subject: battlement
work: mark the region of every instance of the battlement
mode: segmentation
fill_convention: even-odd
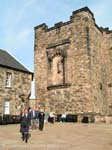
[[[55,24],[54,25],[53,27],[48,28],[48,26],[44,23],[43,23],[39,25],[34,27],[35,30],[39,29],[40,28],[41,28],[46,31],[48,31],[56,29],[63,26],[67,25],[71,23],[73,23],[73,18],[78,14],[82,12],[89,12],[92,17],[92,18],[95,22],[94,16],[90,9],[88,7],[84,7],[82,8],[72,12],[72,16],[70,16],[70,20],[66,22],[62,22],[62,21]]]
[[[109,29],[109,27],[103,28],[104,27],[100,27],[101,30],[105,32],[107,33],[105,34],[109,34],[112,33],[112,30]]]
[[[70,20],[65,22],[60,21],[60,22],[55,23],[54,26],[50,27],[50,28],[44,23],[43,23],[39,25],[34,27],[35,30],[41,29],[45,31],[46,32],[50,32],[48,31],[54,30],[58,28],[62,27],[66,25],[68,25],[72,23],[73,23],[73,20],[79,13],[84,12],[88,12],[91,16],[93,20],[94,24],[96,27],[101,33],[106,32],[107,34],[112,33],[112,30],[108,30],[110,29],[107,27],[106,28],[100,27],[95,23],[95,20],[94,15],[91,10],[87,7],[83,7],[83,8],[73,11],[71,17],[70,15]]]
[[[94,17],[94,15],[91,10],[87,7],[83,7],[83,8],[76,10],[72,12],[72,16],[77,15],[75,14],[79,13],[83,11],[88,12],[92,15],[93,19],[94,20],[95,20]]]
[[[50,32],[48,31],[54,30],[58,28],[62,27],[66,25],[68,25],[72,23],[73,23],[73,19],[77,16],[76,15],[82,12],[89,12],[90,16],[91,15],[94,22],[94,24],[96,27],[101,33],[106,32],[107,34],[112,33],[112,30],[108,30],[110,29],[107,27],[106,28],[100,27],[95,23],[95,20],[94,15],[91,10],[87,7],[83,7],[83,8],[73,11],[71,17],[70,15],[70,20],[65,22],[60,21],[60,22],[55,23],[54,26],[50,27],[50,28],[44,23],[43,23],[39,25],[34,27],[35,30],[41,29],[45,31],[46,32]]]

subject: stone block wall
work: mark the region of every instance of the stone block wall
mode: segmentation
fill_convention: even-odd
[[[29,100],[29,96],[31,91],[31,87],[32,75],[31,73],[26,73],[19,71],[14,70],[6,68],[0,67],[0,113],[3,114],[4,114],[4,105],[5,101],[9,101],[10,103],[10,114],[13,115],[17,115],[19,114],[22,107],[27,106],[28,106]],[[6,72],[8,72],[12,74],[12,78],[11,87],[5,87],[6,77]]]
[[[112,82],[111,72],[112,74],[111,47],[111,32],[107,33],[104,28],[100,28],[96,25],[93,13],[86,7],[79,10],[73,12],[71,18],[70,16],[70,21],[64,23],[60,22],[54,25],[54,27],[49,28],[44,24],[35,27],[35,47],[34,51],[35,61],[34,65],[35,71],[34,75],[36,83],[36,91],[37,103],[43,106],[49,110],[53,109],[57,113],[61,113],[66,112],[74,114],[107,114],[109,109],[108,102],[111,101],[108,92],[108,82],[109,84],[110,87]]]

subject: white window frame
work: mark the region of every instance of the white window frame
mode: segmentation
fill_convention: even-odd
[[[6,87],[10,88],[12,84],[12,73],[8,72],[6,72],[6,74],[5,87]]]
[[[5,115],[9,115],[10,113],[10,101],[4,101],[4,113]]]

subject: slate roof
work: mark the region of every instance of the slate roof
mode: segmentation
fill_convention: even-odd
[[[26,68],[12,56],[7,52],[8,51],[2,50],[0,48],[0,66],[3,67],[15,70],[24,72],[29,73],[33,74],[31,73],[33,72],[31,72]]]

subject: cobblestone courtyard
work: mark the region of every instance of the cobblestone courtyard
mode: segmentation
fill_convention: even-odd
[[[112,124],[89,124],[69,123],[55,123],[54,125],[51,124],[47,124],[45,127],[43,132],[41,132],[38,130],[31,132],[31,137],[26,145],[21,139],[21,136],[19,132],[19,125],[10,125],[0,126],[0,150],[112,150]]]

